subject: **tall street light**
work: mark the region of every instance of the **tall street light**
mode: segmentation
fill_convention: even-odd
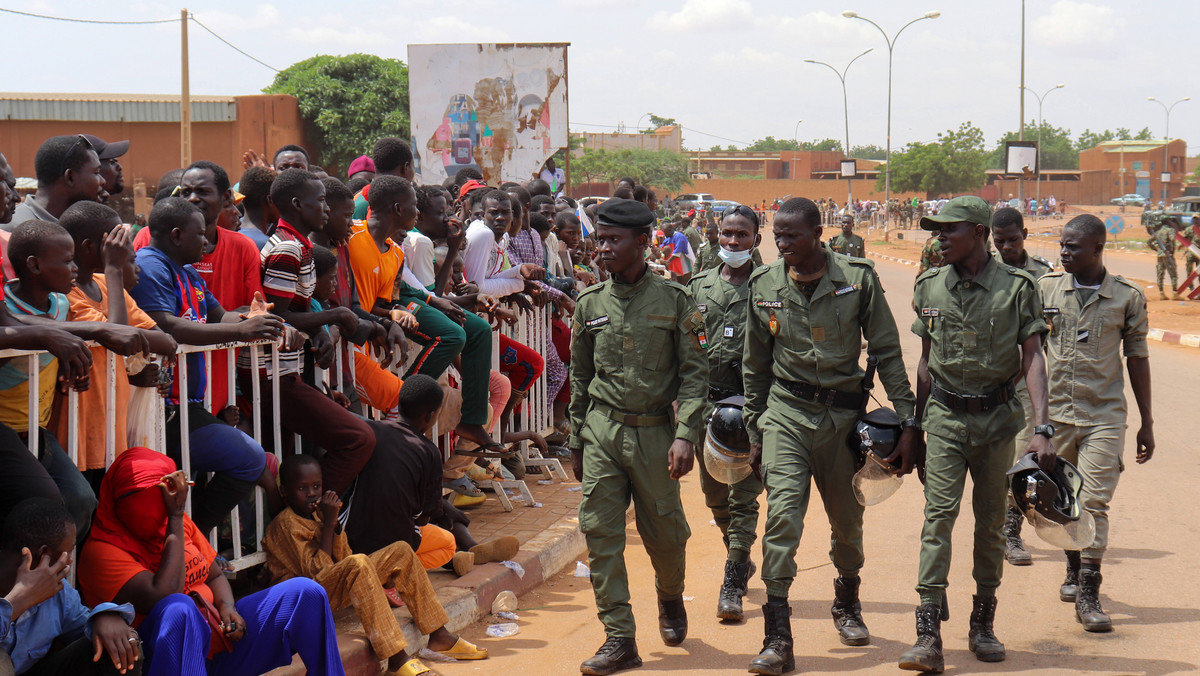
[[[1166,117],[1166,121],[1164,151],[1164,161],[1161,174],[1170,174],[1169,161],[1169,126],[1170,114],[1174,107],[1180,103],[1190,100],[1190,97],[1185,97],[1173,103],[1169,106],[1154,97],[1148,97],[1148,101],[1152,101],[1160,104],[1164,109]],[[1162,185],[1162,199],[1164,206],[1168,196],[1168,185],[1169,181],[1161,181]]]
[[[1038,171],[1036,181],[1037,188],[1036,193],[1036,198],[1038,206],[1038,211],[1035,217],[1040,218],[1040,213],[1042,209],[1042,204],[1040,196],[1040,185],[1042,161],[1043,157],[1042,153],[1041,134],[1043,123],[1043,99],[1050,93],[1065,86],[1064,84],[1058,84],[1040,95],[1033,90],[1027,87],[1021,86],[1022,89],[1028,91],[1035,96],[1038,102],[1039,113],[1038,120],[1038,138],[1037,143]]]
[[[845,78],[849,68],[855,61],[873,50],[873,48],[864,51],[849,61],[844,69],[840,72],[833,66],[828,63],[807,58],[804,62],[818,65],[822,65],[833,71],[839,78],[842,85],[844,110],[846,143],[845,148],[845,156],[850,159],[851,149],[849,138],[848,107],[848,100],[846,82]],[[852,204],[852,179],[847,177],[847,205]]]
[[[792,180],[796,179],[796,154],[800,146],[798,139],[798,127],[804,120],[797,120],[794,130],[794,141],[798,149],[793,151],[792,166]]]
[[[940,15],[940,11],[931,11],[905,24],[890,39],[882,27],[873,21],[861,16],[856,12],[847,10],[843,12],[843,17],[862,20],[876,27],[884,37],[889,49],[888,66],[887,130],[887,140],[885,148],[885,203],[884,208],[885,224],[890,223],[890,160],[891,142],[890,138],[891,124],[892,80],[892,66],[894,45],[900,34],[910,25],[924,19],[937,19]]]

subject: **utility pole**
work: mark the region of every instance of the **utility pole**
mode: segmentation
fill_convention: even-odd
[[[1020,117],[1019,130],[1019,140],[1024,142],[1025,117],[1024,119],[1025,101],[1025,26],[1026,22],[1025,9],[1025,0],[1022,0],[1021,7],[1021,30],[1020,75],[1020,96],[1019,113]],[[1023,175],[1018,177],[1018,199],[1021,201],[1023,209],[1023,184],[1024,178]],[[1038,147],[1039,161],[1040,159],[1041,148]]]
[[[181,87],[180,110],[181,138],[181,166],[186,167],[190,165],[192,161],[191,115],[190,98],[189,65],[188,30],[188,10],[184,7],[181,11]]]

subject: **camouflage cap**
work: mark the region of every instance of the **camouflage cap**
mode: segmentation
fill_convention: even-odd
[[[920,224],[922,229],[934,231],[941,229],[941,224],[948,223],[967,222],[980,225],[989,225],[992,213],[991,208],[986,201],[979,197],[971,195],[956,197],[950,200],[943,206],[938,214],[922,217]]]

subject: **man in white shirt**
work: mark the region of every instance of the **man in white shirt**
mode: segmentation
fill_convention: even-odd
[[[551,158],[546,161],[543,169],[537,177],[550,185],[552,195],[557,195],[565,189],[565,184],[566,178],[563,169],[556,167],[555,159]]]
[[[483,199],[483,219],[475,221],[467,228],[466,245],[462,255],[466,280],[477,285],[480,293],[501,297],[537,289],[534,281],[544,278],[544,269],[532,264],[504,268],[506,260],[503,254],[507,244],[507,230],[512,218],[511,199],[507,193],[498,189],[490,192]]]

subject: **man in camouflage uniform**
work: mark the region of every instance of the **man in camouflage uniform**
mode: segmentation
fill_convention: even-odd
[[[1185,229],[1184,234],[1190,245],[1194,246],[1200,248],[1200,215],[1193,215],[1190,226]],[[1185,251],[1185,262],[1186,278],[1190,278],[1193,272],[1200,263],[1200,259],[1193,252],[1190,246]],[[1195,285],[1194,279],[1188,286],[1188,290],[1192,289]]]
[[[850,215],[842,216],[841,232],[829,240],[830,247],[834,252],[858,258],[865,258],[865,243],[862,237],[854,233],[854,217]]]
[[[1171,293],[1170,298],[1176,298],[1175,289],[1178,285],[1176,260],[1174,255],[1176,242],[1175,235],[1179,227],[1179,220],[1173,216],[1169,216],[1159,225],[1149,243],[1150,247],[1157,253],[1156,262],[1156,282],[1159,289],[1160,299],[1164,300],[1168,299],[1163,286],[1164,273],[1171,279]]]
[[[1025,242],[1028,236],[1020,211],[1010,207],[1002,207],[993,213],[991,223],[992,240],[997,250],[995,254],[1004,264],[1026,271],[1036,280],[1053,271],[1053,265],[1045,259],[1025,251]],[[1021,537],[1023,518],[1021,511],[1016,507],[1010,496],[1008,510],[1004,526],[1004,534],[1006,538],[1005,558],[1010,564],[1019,566],[1032,565],[1032,558],[1027,550]],[[1033,431],[1033,414],[1032,405],[1026,384],[1023,379],[1017,386],[1017,395],[1023,407],[1025,425],[1017,435],[1014,463],[1023,456]]]
[[[942,267],[943,261],[943,257],[939,241],[936,236],[931,236],[925,244],[921,253],[920,260],[919,275],[929,269]]]

